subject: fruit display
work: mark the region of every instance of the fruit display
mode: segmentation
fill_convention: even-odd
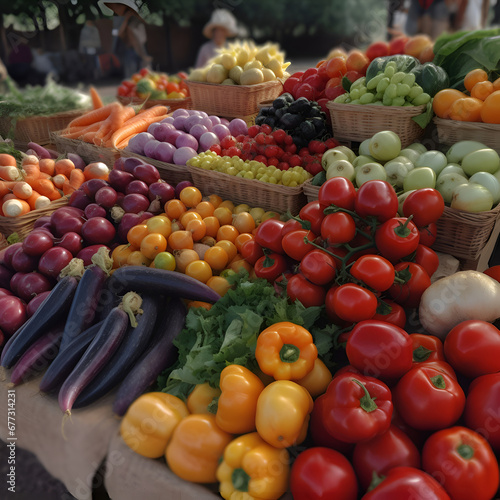
[[[159,100],[176,99],[184,99],[189,96],[189,90],[185,82],[187,78],[187,74],[183,72],[169,75],[162,72],[151,71],[146,68],[143,68],[129,79],[123,80],[118,88],[117,95],[120,97]]]
[[[290,63],[284,61],[284,54],[277,44],[267,44],[260,46],[250,42],[234,42],[225,47],[217,49],[218,54],[209,61],[205,67],[194,69],[189,73],[188,80],[196,82],[203,82],[228,85],[253,85],[288,77],[286,70]]]

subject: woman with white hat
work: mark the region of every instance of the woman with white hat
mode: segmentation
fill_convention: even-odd
[[[210,40],[201,46],[196,61],[196,67],[204,67],[209,60],[216,55],[216,49],[224,46],[226,42],[227,38],[235,37],[238,33],[238,29],[236,20],[232,14],[226,9],[217,9],[213,11],[210,21],[203,27],[203,35]]]

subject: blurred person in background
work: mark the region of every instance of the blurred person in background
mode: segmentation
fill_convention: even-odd
[[[195,65],[198,68],[205,66],[208,61],[217,54],[217,49],[226,45],[227,39],[238,35],[238,29],[235,17],[227,9],[215,9],[210,19],[203,29],[203,35],[210,40],[200,46]]]
[[[88,57],[91,62],[91,67],[90,69],[92,73],[89,77],[95,79],[99,78],[99,64],[98,53],[101,48],[101,40],[99,31],[94,22],[89,19],[85,23],[80,33],[79,46],[79,52]]]
[[[450,5],[456,0],[411,0],[409,7],[407,21],[405,29],[407,35],[412,36],[420,33],[428,35],[431,39],[435,39],[441,34],[449,29]]]
[[[487,21],[490,5],[490,0],[456,0],[457,10],[453,25],[454,30],[476,30],[483,29],[487,26]]]

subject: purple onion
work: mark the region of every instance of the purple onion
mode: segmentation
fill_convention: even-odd
[[[189,116],[189,111],[183,108],[179,108],[175,110],[174,110],[171,116],[175,119],[176,118],[179,116]]]

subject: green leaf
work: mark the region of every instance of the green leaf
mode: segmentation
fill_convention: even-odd
[[[422,129],[425,129],[427,126],[431,121],[434,115],[432,104],[432,100],[428,103],[427,103],[425,111],[419,115],[412,117],[412,120],[416,122]]]

